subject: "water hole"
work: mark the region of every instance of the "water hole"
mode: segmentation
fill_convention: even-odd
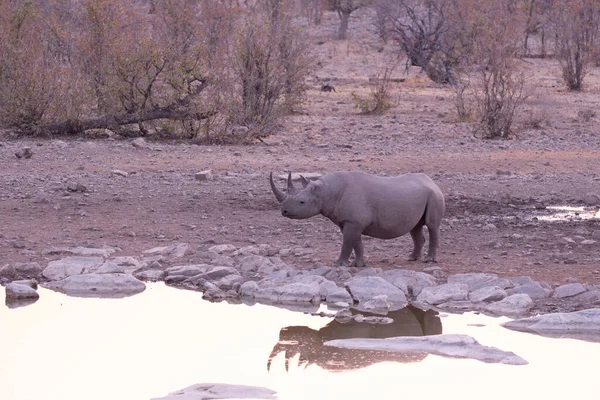
[[[31,305],[17,308],[0,307],[0,400],[107,400],[146,400],[159,397],[197,383],[214,382],[268,387],[277,391],[280,400],[313,399],[396,399],[400,398],[449,399],[529,399],[596,398],[597,361],[600,357],[600,344],[570,339],[555,339],[507,330],[498,324],[508,320],[473,313],[445,315],[405,308],[390,315],[396,320],[392,326],[353,325],[340,327],[332,318],[315,316],[259,304],[252,306],[202,301],[201,293],[176,289],[160,284],[150,284],[142,294],[122,299],[74,298],[40,288],[40,299]],[[399,354],[350,350],[336,352],[322,345],[323,341],[345,337],[437,334],[442,332],[470,335],[482,344],[513,352],[530,362],[524,366],[490,364],[468,359],[449,358],[428,354]]]

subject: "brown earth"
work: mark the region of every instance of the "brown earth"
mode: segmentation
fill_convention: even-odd
[[[268,184],[268,171],[323,172],[338,170],[359,170],[390,175],[419,170],[430,174],[446,194],[447,209],[437,263],[446,273],[491,272],[503,276],[527,276],[554,284],[572,281],[600,285],[600,218],[583,219],[575,215],[554,221],[535,218],[554,214],[544,206],[584,206],[588,217],[598,212],[600,189],[600,135],[596,111],[600,102],[600,70],[592,69],[586,78],[586,91],[573,94],[562,89],[558,65],[554,60],[526,59],[521,64],[527,75],[529,95],[517,122],[516,136],[512,140],[492,141],[474,138],[470,123],[457,122],[451,89],[433,84],[416,69],[397,68],[394,78],[405,79],[392,85],[397,104],[384,116],[359,115],[350,93],[369,94],[369,78],[380,72],[382,54],[372,33],[356,20],[348,43],[330,40],[337,25],[335,14],[327,14],[325,24],[313,36],[321,65],[313,79],[301,112],[286,118],[280,131],[263,142],[245,146],[210,146],[149,140],[149,148],[134,148],[129,140],[76,138],[28,139],[5,135],[0,142],[0,265],[21,261],[46,261],[59,256],[44,256],[43,249],[66,246],[116,246],[123,250],[117,255],[140,255],[144,249],[185,241],[195,250],[181,262],[197,262],[206,248],[215,243],[247,244],[266,243],[280,249],[294,250],[283,259],[293,265],[333,264],[342,241],[338,229],[322,216],[300,222],[282,218]],[[406,261],[412,243],[408,236],[393,241],[369,240],[365,241],[368,266],[422,270],[425,264]],[[211,168],[214,180],[202,182],[195,180],[194,173]],[[15,157],[15,152],[29,145],[34,155],[28,159]],[[320,92],[322,82],[332,82],[337,92]],[[86,191],[68,191],[69,183],[83,185]],[[129,176],[120,176],[115,170],[125,171]]]

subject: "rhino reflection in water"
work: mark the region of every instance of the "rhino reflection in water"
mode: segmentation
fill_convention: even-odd
[[[285,353],[285,369],[289,369],[289,360],[299,355],[298,366],[304,364],[305,368],[314,363],[325,370],[338,371],[352,370],[366,367],[381,362],[397,362],[406,363],[422,361],[427,355],[423,353],[403,353],[369,350],[346,349],[324,346],[324,342],[336,339],[361,338],[384,338],[402,336],[422,336],[442,334],[442,324],[437,312],[431,310],[425,311],[409,306],[400,310],[389,312],[386,316],[393,319],[394,323],[383,325],[375,325],[353,321],[344,324],[334,320],[318,331],[305,326],[292,326],[281,329],[278,342],[274,347],[269,357],[267,367],[269,371],[274,358],[281,353]],[[377,315],[364,312],[360,313],[366,316]]]

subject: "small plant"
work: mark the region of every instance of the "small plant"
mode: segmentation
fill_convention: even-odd
[[[386,65],[383,70],[383,73],[372,80],[375,82],[368,97],[362,97],[353,91],[351,94],[355,104],[355,108],[359,108],[362,114],[374,114],[381,115],[388,111],[393,105],[393,99],[391,93],[391,75],[395,66],[396,65]]]

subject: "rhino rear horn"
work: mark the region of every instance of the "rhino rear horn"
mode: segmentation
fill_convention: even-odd
[[[294,186],[292,180],[292,176],[291,171],[288,175],[287,184],[287,191],[288,195],[293,195],[297,193],[297,189]]]
[[[284,201],[286,197],[286,195],[279,189],[278,189],[274,183],[273,179],[273,175],[271,171],[270,175],[269,180],[270,178],[270,185],[273,192],[276,198],[280,203]]]
[[[300,175],[301,181],[304,188],[306,188],[310,182],[311,181],[302,175]]]

